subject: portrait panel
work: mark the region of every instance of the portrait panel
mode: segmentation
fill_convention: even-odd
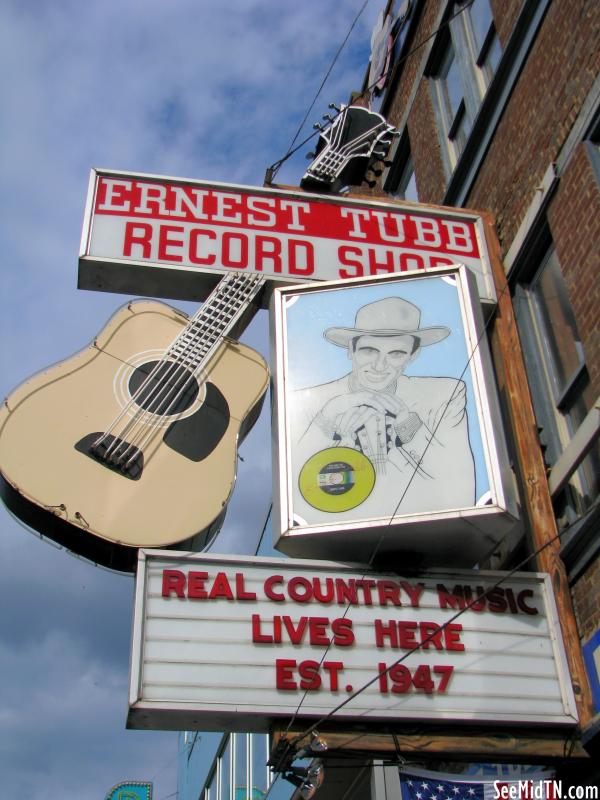
[[[456,531],[466,510],[481,519],[480,509],[506,509],[495,428],[500,424],[495,403],[490,404],[491,377],[484,333],[473,307],[465,268],[450,268],[445,274],[329,284],[316,288],[277,291],[274,306],[276,335],[276,416],[279,513],[283,535],[297,538],[301,531],[310,532],[311,552],[319,540],[317,533],[326,534],[321,543],[330,542],[332,533],[346,531],[345,545],[368,541],[355,549],[362,559],[369,554],[370,540],[386,539],[384,550],[412,548],[413,533],[422,521],[422,533],[435,529]]]

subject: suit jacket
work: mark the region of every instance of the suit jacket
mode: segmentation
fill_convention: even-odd
[[[328,401],[341,394],[352,394],[351,374],[322,385],[293,392],[291,422],[294,510],[308,524],[323,524],[360,519],[387,518],[397,515],[440,511],[471,506],[475,504],[475,485],[474,464],[468,436],[468,421],[466,413],[466,388],[463,381],[444,377],[398,377],[394,394],[405,403],[418,430],[404,443],[396,433],[393,418],[385,416],[385,444],[381,444],[381,429],[377,447],[375,422],[369,423],[370,431],[363,430],[361,440],[339,439],[330,421],[320,413]],[[317,452],[342,445],[362,450],[375,465],[375,482],[370,494],[356,507],[347,511],[328,512],[316,509],[303,496],[299,484],[300,471],[309,458]]]

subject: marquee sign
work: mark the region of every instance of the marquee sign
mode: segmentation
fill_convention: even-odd
[[[275,289],[272,304],[272,329],[275,333],[274,363],[274,544],[281,551],[297,557],[346,558],[372,563],[372,554],[402,553],[405,563],[468,567],[487,557],[504,537],[509,550],[517,535],[518,514],[489,356],[470,274],[464,267],[448,267],[437,273],[330,282]]]
[[[496,299],[481,218],[472,212],[439,207],[374,201],[368,202],[306,193],[93,169],[91,175],[79,261],[79,288],[193,300],[203,300],[222,274],[232,270],[260,273],[278,284],[354,278],[411,271],[433,271],[458,261],[467,265],[476,276],[480,298],[492,302]]]
[[[528,573],[436,572],[407,577],[332,562],[205,555],[167,551],[140,551],[137,575],[128,728],[265,731],[274,720],[298,714],[300,719],[319,718],[351,698],[335,715],[346,723],[394,720],[490,722],[511,724],[574,725],[577,719],[549,576]],[[473,606],[455,618],[473,600]]]

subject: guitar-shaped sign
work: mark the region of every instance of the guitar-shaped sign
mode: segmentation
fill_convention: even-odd
[[[258,353],[226,336],[241,329],[264,282],[262,275],[225,274],[206,302],[191,319],[165,304],[154,301],[135,301],[120,309],[88,348],[26,381],[7,397],[0,412],[0,493],[7,507],[26,524],[74,552],[104,566],[132,572],[138,548],[180,545],[199,550],[219,530],[235,480],[238,444],[258,417],[269,378],[268,366]]]
[[[325,129],[319,124],[320,133],[315,156],[301,181],[301,186],[308,191],[323,192],[335,192],[348,185],[360,185],[365,179],[365,173],[376,161],[382,161],[386,158],[393,137],[400,134],[380,115],[360,106],[343,106],[335,119],[329,114],[324,118],[331,121],[331,126]]]

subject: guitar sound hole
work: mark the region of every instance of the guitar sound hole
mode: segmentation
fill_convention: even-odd
[[[192,406],[198,396],[199,388],[198,382],[191,371],[185,367],[170,361],[149,361],[136,368],[129,380],[128,386],[131,397],[135,397],[135,402],[146,411],[162,416],[179,414],[184,412]]]

